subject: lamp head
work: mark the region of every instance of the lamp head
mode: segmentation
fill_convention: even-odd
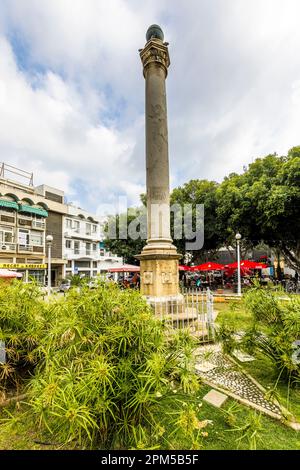
[[[240,241],[242,237],[240,233],[237,233],[235,236],[235,238],[238,242],[239,239]]]
[[[46,241],[49,245],[50,244],[53,242],[53,236],[51,235],[47,235],[46,237]]]

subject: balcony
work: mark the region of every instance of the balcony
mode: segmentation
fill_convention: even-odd
[[[74,238],[92,241],[99,242],[100,240],[100,236],[98,232],[94,233],[86,232],[85,230],[79,229],[74,229],[66,228],[64,232],[64,236],[68,238]]]
[[[45,221],[41,219],[41,220],[33,218],[29,216],[20,215],[18,218],[18,227],[31,228],[44,230],[46,226],[46,225]]]
[[[0,252],[15,252],[16,250],[16,244],[12,243],[2,243],[4,244],[0,244]]]
[[[100,259],[100,256],[99,251],[96,251],[84,249],[77,250],[67,249],[64,254],[64,258],[68,260],[75,260],[84,258],[88,258],[95,261]]]
[[[44,246],[26,245],[22,244],[18,244],[18,253],[25,253],[29,252],[32,253],[44,254],[45,252],[45,248]]]
[[[46,226],[46,224],[44,220],[39,220],[33,219],[32,222],[32,228],[39,229],[40,229],[44,230]]]

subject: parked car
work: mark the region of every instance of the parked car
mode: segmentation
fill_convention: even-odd
[[[68,291],[71,287],[71,281],[69,280],[65,280],[63,281],[62,281],[60,285],[58,290],[60,291],[58,292],[64,292]]]

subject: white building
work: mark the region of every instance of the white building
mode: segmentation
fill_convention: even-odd
[[[76,274],[91,278],[96,276],[101,273],[106,272],[110,268],[122,265],[122,258],[107,252],[104,247],[102,241],[102,224],[100,219],[94,215],[71,204],[67,205],[67,213],[63,218],[63,258],[68,261],[64,268],[64,277]]]

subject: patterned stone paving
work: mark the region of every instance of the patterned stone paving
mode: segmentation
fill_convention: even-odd
[[[200,347],[195,351],[196,359],[196,371],[203,379],[208,381],[213,385],[219,386],[233,393],[239,397],[248,401],[251,406],[251,404],[259,406],[267,412],[272,412],[279,416],[282,415],[280,407],[276,404],[265,399],[264,392],[244,373],[239,369],[235,363],[231,361],[222,353],[219,345],[205,345]],[[201,366],[205,363],[205,367]],[[211,367],[207,366],[211,363]]]

